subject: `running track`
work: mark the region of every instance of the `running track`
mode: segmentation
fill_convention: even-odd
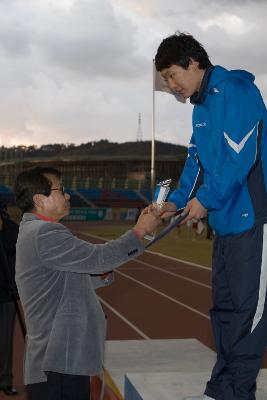
[[[214,344],[210,325],[209,310],[211,306],[211,273],[210,268],[186,262],[147,251],[137,259],[128,262],[115,271],[115,281],[110,287],[102,288],[97,291],[108,321],[107,340],[148,339],[195,338],[214,350]],[[22,366],[23,340],[17,324],[15,333],[14,352],[14,382],[21,392],[17,399],[26,399],[22,383]],[[103,239],[85,233],[86,224],[73,223],[69,225],[74,233],[82,239],[94,243],[105,243]],[[265,355],[263,366],[267,368],[267,356]],[[0,393],[0,400],[9,398]]]
[[[161,339],[184,338],[196,338],[210,348],[214,350],[214,343],[210,323],[209,310],[211,306],[211,268],[160,255],[151,251],[147,251],[136,259],[126,263],[115,271],[115,282],[110,286],[97,291],[108,321],[107,339],[112,340],[139,339]],[[104,239],[72,229],[80,238],[95,243],[105,243]],[[264,367],[267,367],[267,352],[264,361]]]

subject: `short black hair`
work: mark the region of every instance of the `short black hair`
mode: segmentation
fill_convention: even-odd
[[[53,167],[46,167],[38,166],[33,168],[26,170],[20,173],[16,178],[14,186],[15,200],[17,205],[23,213],[26,212],[30,212],[34,210],[34,206],[33,197],[36,194],[42,194],[46,196],[49,196],[51,192],[51,188],[52,184],[49,180],[45,175],[48,174],[55,176],[60,179],[61,177],[61,172]]]
[[[212,65],[209,59],[209,56],[204,48],[192,35],[179,32],[168,37],[163,40],[158,48],[157,53],[155,57],[155,65],[158,72],[173,65],[177,65],[183,67],[181,68],[187,69],[190,63],[191,59],[199,62],[199,69],[206,69]]]

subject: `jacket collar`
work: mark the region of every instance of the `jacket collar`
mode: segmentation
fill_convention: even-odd
[[[22,220],[22,222],[25,222],[34,220],[38,220],[39,218],[34,214],[29,212],[25,212],[23,215]]]
[[[31,221],[36,220],[43,220],[49,222],[55,222],[55,223],[57,222],[50,219],[46,218],[41,215],[35,213],[31,213],[27,212],[23,214],[22,221],[23,222]]]
[[[207,68],[204,74],[199,91],[194,93],[190,98],[190,103],[194,105],[197,104],[201,104],[204,102],[208,87],[212,71],[213,71],[214,67],[215,66],[209,66],[211,67]]]
[[[38,213],[34,213],[34,215],[35,215],[40,219],[44,221],[51,222],[58,222],[54,220],[43,215]]]

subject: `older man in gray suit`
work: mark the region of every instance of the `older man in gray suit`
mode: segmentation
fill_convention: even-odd
[[[144,251],[142,240],[147,233],[151,233],[159,223],[159,215],[156,211],[144,210],[134,228],[116,240],[96,245],[80,240],[58,221],[69,213],[70,206],[69,202],[70,196],[64,192],[59,171],[53,168],[44,168],[38,167],[23,172],[16,178],[15,193],[17,204],[24,214],[20,226],[17,244],[16,281],[25,317],[27,332],[24,375],[29,400],[89,400],[89,377],[102,372],[104,344],[106,332],[106,320],[94,289],[102,280],[93,275],[105,273],[136,257]]]

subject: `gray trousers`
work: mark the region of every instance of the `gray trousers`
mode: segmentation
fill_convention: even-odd
[[[0,303],[0,387],[12,386],[12,365],[13,343],[13,339],[15,316],[16,315],[15,304],[12,302],[5,303]]]

